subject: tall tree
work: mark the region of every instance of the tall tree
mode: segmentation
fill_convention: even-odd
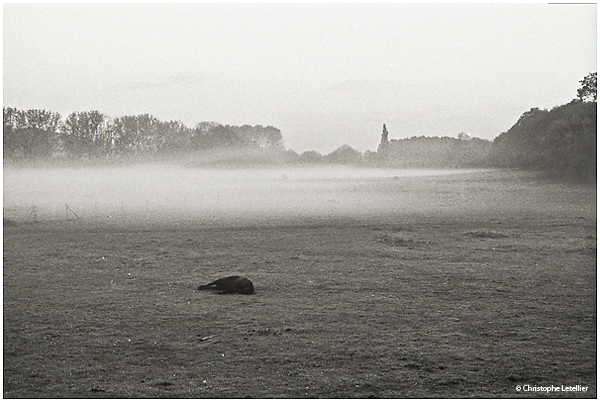
[[[384,159],[388,156],[387,153],[388,148],[389,144],[389,137],[388,139],[389,134],[387,129],[386,124],[383,124],[383,128],[381,136],[381,140],[377,150],[377,153],[380,159]]]
[[[387,129],[386,124],[383,124],[383,127],[381,139],[381,143],[386,143],[389,141],[388,136],[389,134]]]
[[[69,115],[65,121],[64,128],[62,135],[64,146],[66,151],[75,157],[90,156],[98,156],[100,148],[103,148],[101,141],[102,134],[100,130],[101,126],[104,122],[105,116],[96,110],[84,112],[75,112]]]
[[[37,159],[47,157],[52,154],[56,147],[60,116],[59,114],[44,110],[32,109],[25,111],[5,107],[3,115],[3,127],[4,131],[3,136],[4,156],[8,158],[24,158]]]
[[[583,80],[579,81],[582,85],[577,91],[577,97],[582,101],[591,101],[596,102],[597,98],[597,72],[594,72],[587,75]]]

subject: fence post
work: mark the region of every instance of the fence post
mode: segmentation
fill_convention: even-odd
[[[34,223],[38,222],[37,211],[37,207],[36,205],[32,205],[31,210],[25,221],[26,222],[28,222],[31,218]]]
[[[82,219],[67,205],[69,204],[65,204],[65,209],[66,219],[69,220],[69,212],[73,215],[78,219]]]

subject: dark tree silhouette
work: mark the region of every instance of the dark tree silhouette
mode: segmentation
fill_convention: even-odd
[[[4,157],[7,161],[20,159],[39,160],[55,157],[78,159],[100,159],[133,157],[137,160],[149,157],[185,154],[192,156],[212,151],[226,155],[230,163],[236,163],[238,158],[243,163],[268,163],[272,161],[281,161],[285,152],[282,135],[279,129],[271,126],[233,126],[210,122],[203,122],[196,125],[194,129],[187,128],[182,122],[174,121],[164,122],[148,114],[133,116],[124,116],[112,119],[97,111],[75,112],[71,114],[62,122],[59,114],[41,110],[21,111],[15,108],[3,107],[3,145]]]
[[[579,81],[583,86],[577,90],[577,96],[579,100],[584,101],[591,101],[596,102],[597,98],[597,73],[595,72],[587,75],[583,80]]]
[[[83,156],[94,157],[100,155],[104,146],[102,139],[101,126],[105,119],[104,115],[96,110],[84,112],[75,112],[69,115],[65,122],[61,137],[65,150],[73,156],[78,158]]]
[[[498,136],[494,141],[491,154],[491,162],[494,166],[510,168],[523,168],[543,170],[555,176],[577,178],[594,179],[596,175],[597,112],[595,102],[585,102],[574,100],[568,104],[557,107],[549,111],[535,108],[523,114],[517,123],[506,132]]]
[[[18,159],[37,159],[49,157],[58,147],[58,143],[57,138],[60,125],[60,114],[44,110],[31,109],[26,111],[20,111],[14,108],[4,107],[3,112],[3,155],[7,160]]]

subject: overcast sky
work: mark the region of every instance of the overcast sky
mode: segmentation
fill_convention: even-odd
[[[308,4],[3,4],[4,106],[53,110],[65,117],[74,111],[97,110],[111,117],[148,113],[162,120],[179,120],[191,127],[204,120],[234,125],[272,125],[282,130],[285,146],[298,152],[312,150],[327,154],[345,143],[361,151],[376,149],[384,122],[392,139],[419,136],[457,136],[459,132],[490,139],[509,129],[523,113],[532,107],[551,108],[574,99],[581,78],[597,69],[596,5],[586,4]]]

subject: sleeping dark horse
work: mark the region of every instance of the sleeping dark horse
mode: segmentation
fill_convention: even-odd
[[[230,276],[228,277],[221,278],[207,284],[199,286],[198,290],[212,289],[221,291],[223,293],[254,294],[253,283],[247,278],[239,276]]]

